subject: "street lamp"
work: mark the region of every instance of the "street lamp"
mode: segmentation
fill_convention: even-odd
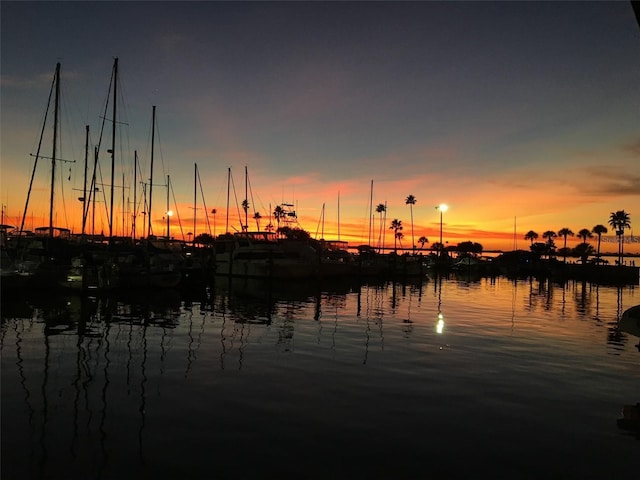
[[[435,207],[436,209],[440,211],[440,251],[439,256],[441,256],[444,248],[443,241],[443,212],[447,211],[449,207],[445,204],[443,203]]]
[[[173,214],[173,212],[172,210],[168,210],[166,213],[167,219],[167,239],[170,239],[170,219]]]

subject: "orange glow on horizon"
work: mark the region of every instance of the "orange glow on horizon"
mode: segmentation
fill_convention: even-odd
[[[374,212],[370,218],[342,215],[339,227],[337,220],[326,215],[322,225],[320,216],[314,218],[300,209],[296,223],[290,224],[294,228],[298,227],[308,231],[312,238],[345,241],[352,247],[367,244],[389,250],[394,248],[394,232],[388,227],[394,218],[401,219],[403,237],[396,243],[399,251],[408,252],[412,251],[412,237],[409,211],[405,206],[402,218],[387,215],[385,228],[380,229],[380,215]],[[518,226],[516,231],[499,230],[488,224],[484,229],[472,222],[465,222],[454,209],[449,209],[443,220],[443,242],[447,247],[466,241],[481,243],[485,251],[529,250],[531,242],[523,237],[530,230],[536,231],[540,237],[535,241],[542,242],[543,231],[554,229],[543,226]],[[433,243],[439,242],[439,214],[431,213],[428,223],[414,215],[413,235],[416,251],[428,252]],[[193,236],[194,230],[193,206],[186,203],[171,207],[173,211],[170,222],[171,237],[188,241]],[[209,233],[216,236],[226,232],[227,207],[209,206],[208,220],[200,208],[196,217],[195,235]],[[80,203],[68,209],[65,221],[61,221],[60,213],[55,214],[54,226],[69,228],[75,235],[82,232],[82,207]],[[48,210],[39,204],[30,210],[38,213],[28,215],[25,222],[25,231],[49,225]],[[96,219],[88,218],[84,232],[108,235],[109,225],[102,205],[101,212],[96,211]],[[113,222],[113,234],[117,236],[130,236],[132,231],[132,218],[128,214],[123,221],[120,205]],[[617,239],[606,221],[601,221],[610,231],[602,237],[601,253],[615,255],[618,251]],[[165,237],[167,225],[166,211],[154,213],[152,225],[153,235]],[[234,208],[229,211],[229,233],[242,231],[241,225],[245,220],[244,211]],[[629,243],[631,231],[627,230],[625,236],[624,253],[629,254],[640,254],[640,241]],[[5,208],[3,223],[19,228],[21,215]],[[136,220],[136,238],[146,237],[147,221],[146,216],[139,213]],[[264,230],[270,221],[276,229],[277,222],[265,212],[260,212],[260,230]],[[573,226],[574,237],[567,237],[566,247],[572,248],[583,241],[575,235],[580,228]],[[252,209],[247,214],[250,232],[259,230]],[[557,249],[564,247],[564,237],[554,239]],[[587,241],[597,249],[597,235]],[[418,240],[425,236],[429,241],[422,247]],[[212,209],[217,211],[216,216],[211,213]]]

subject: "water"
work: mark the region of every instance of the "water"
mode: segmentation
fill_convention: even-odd
[[[179,291],[124,293],[83,299],[76,295],[20,296],[2,294],[2,479],[243,478],[474,478],[485,474],[504,478],[618,478],[639,473],[640,441],[615,425],[623,405],[640,402],[640,339],[616,328],[623,310],[639,303],[637,286],[616,287],[577,282],[559,284],[531,279],[513,280],[505,278],[458,279],[451,277],[404,283],[361,284],[353,282],[309,285],[237,280]]]

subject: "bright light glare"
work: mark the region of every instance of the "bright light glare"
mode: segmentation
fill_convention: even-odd
[[[167,211],[167,214],[170,218],[173,214],[173,211],[172,210],[168,210],[170,211]]]
[[[444,322],[443,315],[440,313],[438,313],[438,320],[436,326],[436,331],[438,334],[442,334],[444,329]]]
[[[448,205],[447,205],[443,203],[439,205],[439,210],[442,212],[446,212],[448,209]]]

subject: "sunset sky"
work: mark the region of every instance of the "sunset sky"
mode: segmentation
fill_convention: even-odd
[[[216,209],[216,234],[225,231],[228,168],[232,175],[230,231],[240,230],[237,213],[245,196],[245,166],[249,176],[250,229],[255,230],[254,209],[265,218],[280,203],[294,204],[300,226],[316,237],[347,240],[353,245],[378,241],[379,219],[374,206],[387,203],[385,239],[392,246],[391,219],[402,220],[405,248],[412,244],[411,214],[405,198],[413,194],[414,236],[439,241],[440,215],[435,206],[443,202],[450,206],[443,216],[443,241],[452,244],[471,239],[489,249],[529,248],[525,233],[569,228],[574,232],[608,222],[611,211],[624,210],[630,214],[633,235],[640,231],[640,29],[630,2],[17,2],[1,1],[1,199],[5,224],[20,225],[56,62],[62,63],[60,157],[77,163],[57,163],[55,225],[80,231],[86,124],[90,126],[91,151],[96,144],[106,115],[99,163],[104,185],[110,178],[111,108],[105,112],[114,57],[120,60],[114,235],[130,229],[132,206],[122,207],[123,175],[126,205],[132,204],[134,151],[139,155],[138,180],[149,181],[152,107],[157,107],[152,214],[155,234],[164,234],[167,188],[160,185],[171,179],[172,236],[193,231],[194,165],[198,166],[203,191],[197,193],[197,234],[206,231],[205,210]],[[25,229],[48,225],[51,161],[39,161]],[[104,213],[109,198],[98,197],[96,231],[109,232]],[[47,125],[41,155],[52,156],[51,127]],[[640,243],[624,245],[627,252],[640,252]],[[602,251],[617,251],[616,243],[603,243]]]

